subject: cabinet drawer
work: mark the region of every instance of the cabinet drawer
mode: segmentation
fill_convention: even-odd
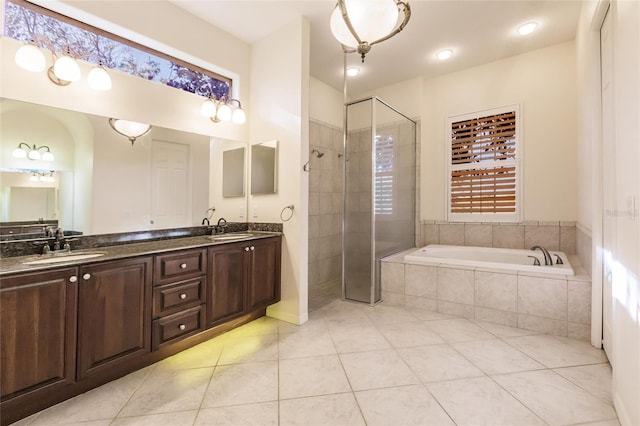
[[[206,249],[189,250],[155,256],[155,285],[166,283],[187,278],[194,276],[201,275],[206,273]]]
[[[153,317],[156,318],[184,309],[191,306],[198,305],[205,302],[206,277],[202,276],[197,278],[186,281],[154,287],[153,294]]]
[[[201,305],[158,319],[153,322],[153,349],[155,350],[164,345],[198,333],[204,330],[204,316],[205,312]]]

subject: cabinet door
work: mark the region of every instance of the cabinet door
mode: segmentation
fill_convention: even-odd
[[[227,244],[209,249],[209,263],[210,267],[209,284],[207,291],[207,325],[212,326],[242,315],[245,311],[244,307],[245,289],[247,277],[247,271],[249,243],[238,243],[236,244]]]
[[[0,280],[0,343],[1,351],[0,376],[2,400],[29,394],[39,390],[52,391],[75,381],[76,347],[77,268],[68,268],[40,273],[21,274]]]
[[[149,352],[151,347],[151,280],[152,257],[130,259],[85,266],[80,269],[79,304],[79,378],[84,378],[118,366],[124,366],[139,356]]]
[[[250,247],[251,258],[248,291],[247,311],[252,311],[258,308],[263,308],[280,300],[280,272],[281,238],[269,238],[252,241]]]

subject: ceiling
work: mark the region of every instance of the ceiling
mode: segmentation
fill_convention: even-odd
[[[413,14],[407,26],[401,33],[382,43],[373,46],[363,65],[358,54],[347,55],[348,66],[357,65],[361,70],[358,77],[349,77],[348,88],[350,95],[367,92],[380,87],[420,76],[431,77],[464,69],[540,48],[574,39],[582,2],[569,0],[542,1],[510,0],[490,1],[474,0],[468,1],[446,0],[408,0]],[[343,88],[343,56],[341,46],[333,37],[329,28],[329,19],[336,2],[331,0],[272,1],[268,0],[170,0],[175,5],[250,44],[255,42],[302,15],[309,20],[311,29],[311,75],[339,90]],[[538,21],[538,30],[527,36],[517,36],[516,28],[527,21]],[[442,48],[452,48],[455,54],[447,61],[436,60],[435,53]]]

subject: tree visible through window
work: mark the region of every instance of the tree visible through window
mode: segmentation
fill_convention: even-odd
[[[517,128],[518,110],[517,105],[505,109],[488,111],[450,118],[449,208],[449,216],[450,220],[487,221],[518,221],[518,177],[519,161]]]
[[[152,81],[199,95],[206,96],[213,94],[219,99],[230,94],[231,79],[214,73],[145,47],[64,16],[20,0],[5,1],[5,15],[4,36],[25,42],[35,42],[39,47],[59,52],[69,51],[71,55],[96,64],[100,62],[104,67],[128,73]]]

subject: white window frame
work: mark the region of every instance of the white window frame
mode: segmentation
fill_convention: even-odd
[[[523,147],[521,104],[512,104],[500,107],[451,116],[447,117],[445,134],[446,172],[446,217],[448,222],[520,222],[522,215],[522,180],[523,172],[522,167]],[[498,165],[515,165],[516,180],[515,185],[515,212],[503,213],[451,213],[451,177],[452,171],[471,168],[469,165],[452,165],[451,132],[452,124],[458,122],[476,118],[507,113],[515,110],[516,118],[516,129],[515,138],[516,156],[515,160],[509,160],[492,162],[476,163],[477,168],[486,168]]]

